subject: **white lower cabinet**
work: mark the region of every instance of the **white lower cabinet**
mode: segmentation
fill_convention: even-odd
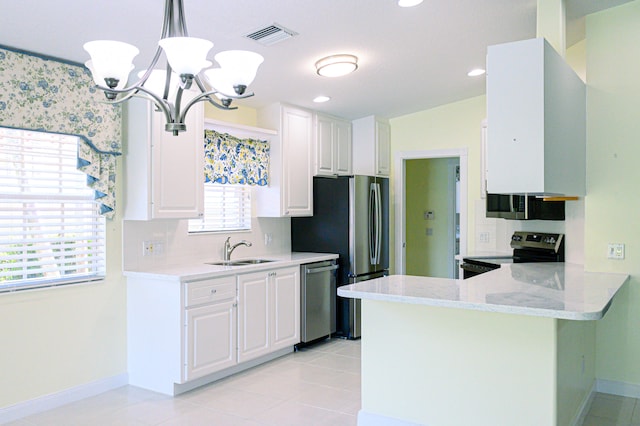
[[[232,301],[218,304],[214,304],[186,310],[186,324],[187,334],[186,349],[185,380],[191,380],[236,365],[237,326],[236,313],[236,302]]]
[[[270,342],[271,350],[276,350],[300,343],[300,267],[277,270],[273,272],[270,284]]]
[[[171,395],[182,392],[284,354],[300,341],[300,285],[299,266],[240,274],[186,281],[131,277],[127,277],[127,335],[129,380],[132,385]],[[243,367],[242,362],[254,360]]]
[[[300,280],[298,267],[293,267],[261,272],[238,275],[238,331],[239,337],[238,362],[244,362],[295,344],[299,343],[300,331]]]
[[[238,361],[243,362],[264,355],[269,352],[269,285],[270,275],[274,272],[258,272],[249,274],[238,275],[238,294],[239,298],[238,309],[238,328],[240,337],[238,351]]]

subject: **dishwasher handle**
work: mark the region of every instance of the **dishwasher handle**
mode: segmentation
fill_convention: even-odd
[[[306,273],[309,274],[319,273],[327,271],[337,270],[339,266],[336,264],[333,265],[315,268],[306,269]]]

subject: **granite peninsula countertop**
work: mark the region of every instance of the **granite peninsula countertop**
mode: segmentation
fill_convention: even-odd
[[[464,309],[574,320],[597,320],[602,318],[608,309],[616,293],[629,279],[628,275],[616,273],[585,272],[583,265],[564,263],[519,263],[504,265],[500,268],[465,280],[401,275],[394,275],[344,286],[338,288],[338,295],[342,297]]]

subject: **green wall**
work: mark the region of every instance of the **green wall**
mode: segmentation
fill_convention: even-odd
[[[631,281],[616,300],[606,317],[597,323],[596,378],[640,385],[640,291],[638,280],[640,272],[640,227],[638,220],[640,205],[638,186],[640,179],[640,94],[640,0],[588,16],[586,29],[587,99],[587,192],[585,207],[585,261],[587,270],[598,271],[625,272],[631,275]],[[610,260],[606,258],[606,249],[609,242],[626,243],[625,260]]]
[[[449,254],[452,250],[453,241],[450,241],[449,229],[454,219],[448,212],[449,187],[449,158],[439,158],[437,159],[426,159],[408,160],[405,167],[406,199],[406,274],[413,275],[450,278],[452,258]],[[424,211],[434,211],[434,220],[425,220]],[[432,235],[427,235],[427,228],[432,229]]]

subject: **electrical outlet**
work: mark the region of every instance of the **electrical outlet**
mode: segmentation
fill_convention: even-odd
[[[426,228],[426,235],[428,236],[432,236],[433,234],[433,228]]]
[[[489,243],[490,241],[490,233],[488,232],[480,232],[479,237],[480,244],[481,243]]]
[[[143,241],[143,249],[142,247],[143,252],[143,256],[149,256],[153,255],[154,246],[154,242],[152,241]]]
[[[264,236],[264,242],[265,246],[267,246],[271,244],[273,240],[273,234],[271,233],[265,233]]]
[[[625,257],[625,245],[622,243],[609,243],[608,245],[607,258],[612,259],[624,259]]]
[[[162,241],[152,240],[154,241],[143,241],[143,256],[154,256],[158,255],[163,254],[164,250],[164,245]]]

